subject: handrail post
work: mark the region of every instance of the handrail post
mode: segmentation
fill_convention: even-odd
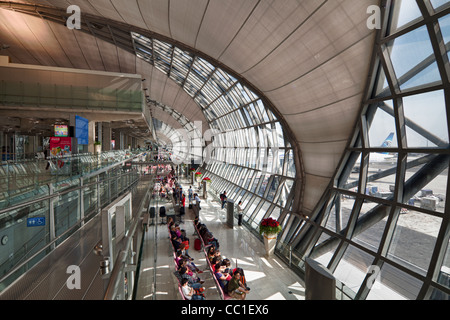
[[[79,190],[79,205],[80,213],[81,227],[85,224],[84,219],[85,215],[84,200],[84,191],[83,184],[84,186],[84,181],[83,177],[80,177],[80,186],[81,188]]]
[[[292,263],[292,245],[289,245],[289,267],[291,267]]]
[[[49,198],[49,228],[50,242],[53,242],[56,238],[56,233],[55,216],[54,207],[55,197],[52,196],[54,193],[54,186],[51,182],[48,186],[49,186],[49,195],[53,197]],[[55,249],[56,245],[54,242],[51,247],[51,251]]]
[[[100,177],[98,174],[96,177],[96,182],[97,200],[97,209],[99,215],[101,212],[101,201],[100,184]]]

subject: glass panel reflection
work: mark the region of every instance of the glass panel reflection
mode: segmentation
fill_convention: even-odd
[[[384,263],[380,270],[378,275],[367,297],[367,300],[415,300],[417,297],[423,283],[421,281],[414,277],[388,263]]]
[[[409,199],[404,199],[405,204],[416,207],[444,213],[445,208],[447,187],[448,171],[448,167],[428,182],[425,186]],[[425,154],[411,154],[407,156],[408,164],[405,175],[405,183],[417,175],[419,175],[424,166],[436,157],[435,155]]]
[[[390,31],[392,33],[411,22],[422,18],[422,15],[416,2],[412,2],[408,0],[396,0],[396,4],[394,7],[393,5]]]
[[[446,112],[444,92],[440,90],[428,93],[420,94],[404,98],[403,100],[405,117],[407,126],[407,135],[408,147],[447,147],[449,143]]]
[[[394,235],[389,248],[388,256],[391,260],[412,270],[422,275],[426,275],[436,241],[437,235],[440,229],[442,218],[437,217],[413,211],[406,211],[402,210],[401,212],[405,212],[399,216],[396,226]]]
[[[344,283],[351,290],[355,293],[358,291],[371,265],[374,260],[373,256],[351,245],[349,245],[346,250],[337,267],[333,274],[338,280]]]
[[[395,75],[402,90],[418,86],[430,84],[437,82],[441,82],[441,78],[436,63],[427,28],[423,26],[397,38],[388,45],[391,60],[395,71]]]

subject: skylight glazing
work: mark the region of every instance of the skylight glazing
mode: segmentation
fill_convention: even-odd
[[[156,39],[152,39],[136,33],[131,33],[137,56],[152,64],[180,85],[185,91],[198,104],[209,124],[213,134],[211,144],[204,150],[203,159],[209,160],[204,162],[199,170],[212,179],[211,187],[219,193],[227,191],[229,200],[243,201],[244,213],[244,223],[257,231],[260,220],[271,215],[274,219],[289,220],[293,194],[294,180],[296,176],[296,170],[293,149],[279,120],[258,95],[232,75],[203,58]],[[181,136],[170,132],[170,128],[161,123],[157,123],[156,128],[172,141],[172,150],[182,149]],[[177,156],[189,155],[189,153],[181,152]]]

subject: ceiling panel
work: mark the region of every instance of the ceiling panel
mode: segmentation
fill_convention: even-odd
[[[240,73],[244,73],[252,68],[259,63],[275,49],[309,17],[310,11],[320,5],[319,1],[294,2],[278,1],[277,0],[260,2],[228,47],[221,56],[221,60],[228,65],[233,65],[235,70]],[[296,53],[296,57],[302,55]],[[282,61],[280,65],[285,64]]]
[[[171,34],[169,22],[169,3],[173,1],[161,0],[137,0],[138,4],[141,11],[145,23],[148,29],[165,36],[171,37]]]
[[[198,34],[195,48],[206,53],[214,58],[219,58],[223,52],[239,31],[250,15],[253,11],[255,6],[258,2],[257,0],[236,1],[232,0],[213,0],[208,3],[208,7],[203,18],[201,27]]]
[[[191,47],[195,47],[195,45],[204,12],[208,3],[203,0],[191,0],[187,1],[171,1],[169,14],[170,18],[170,31],[171,35],[174,39],[182,42]]]

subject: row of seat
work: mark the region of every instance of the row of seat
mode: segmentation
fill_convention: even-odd
[[[173,250],[173,254],[174,268],[175,269],[174,274],[176,277],[178,281],[178,288],[181,296],[183,300],[188,300],[185,296],[183,292],[181,283],[182,279],[178,271],[178,266],[176,260],[176,251],[171,240],[171,236],[170,227],[168,226],[169,241],[171,245]]]
[[[214,269],[209,259],[208,260],[207,247],[208,247],[212,246],[209,244],[205,244],[203,237],[201,236],[197,225],[195,219],[194,221],[194,225],[195,231],[199,238],[201,242],[202,249],[205,255],[208,266],[212,274],[217,288],[219,292],[220,296],[222,300],[228,300],[232,299],[228,294],[224,292],[217,278],[216,278]]]

